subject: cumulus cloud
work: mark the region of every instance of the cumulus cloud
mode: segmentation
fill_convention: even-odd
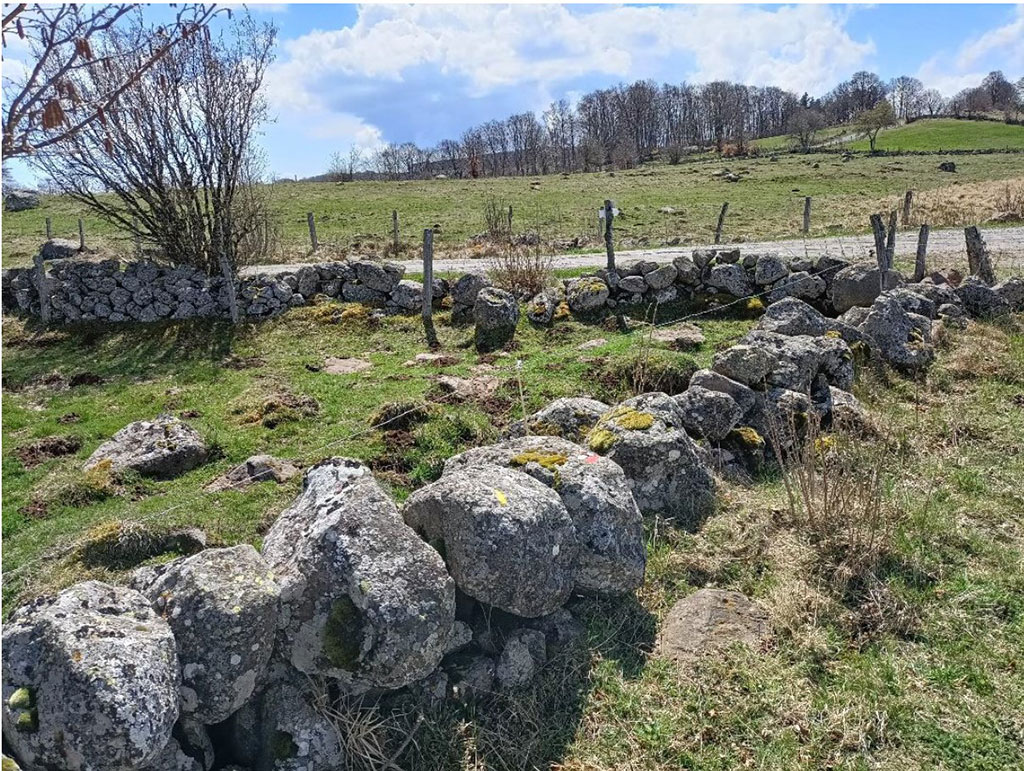
[[[856,41],[844,30],[845,12],[829,6],[801,5],[774,9],[730,6],[614,6],[585,11],[558,5],[422,5],[408,6],[374,5],[361,7],[355,24],[339,29],[314,31],[284,43],[285,55],[274,71],[275,93],[288,106],[299,109],[316,102],[319,85],[338,77],[356,77],[400,84],[409,71],[430,67],[446,77],[455,76],[465,80],[468,97],[482,97],[502,88],[525,87],[544,90],[587,76],[612,76],[626,81],[647,76],[702,81],[723,78],[758,84],[774,84],[795,90],[822,91],[861,65],[875,51],[872,41]]]
[[[926,85],[937,89],[946,96],[951,96],[963,89],[978,85],[988,72],[994,69],[1001,69],[1009,77],[1015,77],[1024,72],[1024,5],[1018,5],[1009,21],[963,43],[954,55],[944,51],[922,63],[917,75]]]

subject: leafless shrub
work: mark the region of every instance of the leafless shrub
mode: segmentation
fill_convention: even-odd
[[[491,195],[487,200],[484,207],[484,222],[488,236],[493,240],[502,240],[510,238],[511,234],[508,218],[508,205]]]
[[[540,247],[518,247],[510,245],[507,249],[495,252],[489,259],[489,276],[495,285],[520,297],[532,297],[553,283],[553,275],[551,257],[541,254]]]

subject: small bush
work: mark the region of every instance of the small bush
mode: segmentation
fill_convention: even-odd
[[[693,375],[699,368],[693,358],[673,352],[649,348],[643,348],[633,353],[605,361],[596,366],[593,375],[601,387],[601,397],[606,401],[618,401],[626,397],[654,391],[662,391],[670,395],[676,395],[686,390]]]
[[[495,285],[524,299],[532,297],[553,283],[553,276],[551,258],[541,254],[539,249],[533,249],[510,246],[506,251],[493,255],[490,259],[489,276]]]

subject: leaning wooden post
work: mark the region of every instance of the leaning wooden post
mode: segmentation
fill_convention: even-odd
[[[605,200],[604,205],[604,238],[606,247],[607,261],[607,268],[610,272],[615,270],[615,261],[613,239],[613,230],[614,208],[611,200]]]
[[[45,324],[49,323],[50,319],[50,299],[48,289],[48,284],[43,256],[41,252],[35,255],[34,260],[36,275],[36,282],[40,305],[40,319]]]
[[[903,205],[903,211],[902,220],[904,228],[906,228],[910,226],[913,196],[913,191],[908,190],[905,194]]]
[[[83,219],[79,217],[78,222],[78,226],[80,246],[79,249],[81,251],[85,251],[86,246],[84,224]]]
[[[718,219],[715,234],[714,242],[716,245],[721,243],[721,238],[724,222],[727,212],[729,206],[728,202],[725,202],[722,207]]]
[[[318,241],[315,224],[314,216],[312,212],[307,212],[307,221],[312,249],[314,252],[318,250]]]
[[[880,291],[884,291],[885,287],[886,267],[886,239],[885,226],[883,223],[881,215],[876,213],[870,216],[870,221],[874,237],[876,262],[878,267],[879,275]]]
[[[803,233],[805,234],[809,233],[811,217],[812,198],[808,195],[804,200],[803,223]]]
[[[894,262],[895,245],[898,221],[897,216],[897,211],[895,209],[890,213],[888,231],[886,235],[886,261],[885,270],[891,270],[893,266]]]
[[[922,281],[925,275],[926,269],[926,255],[929,232],[929,225],[926,223],[921,226],[919,233],[916,255],[913,281],[918,282]]]
[[[508,231],[511,237],[513,230],[513,206],[510,204],[508,208]]]
[[[393,210],[392,215],[392,229],[394,253],[397,254],[399,250],[399,220],[397,210]]]
[[[51,241],[52,237],[52,219],[49,217],[45,217],[46,239]]]
[[[971,226],[965,229],[965,235],[970,274],[978,277],[981,281],[990,286],[996,282],[995,276],[988,251],[984,241],[977,227]]]

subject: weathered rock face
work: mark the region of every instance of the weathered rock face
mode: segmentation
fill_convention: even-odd
[[[515,297],[509,292],[492,287],[487,287],[478,292],[473,308],[473,314],[475,325],[475,342],[478,351],[491,351],[502,347],[513,339],[519,319],[519,308]]]
[[[133,470],[144,476],[163,478],[173,478],[204,463],[209,450],[197,431],[176,417],[164,415],[150,421],[139,421],[130,424],[115,433],[113,437],[95,450],[86,463],[87,470],[109,461],[111,470],[115,472]]]
[[[751,388],[716,372],[702,369],[697,371],[691,378],[689,387],[701,387],[708,390],[720,392],[729,396],[741,408],[741,416],[747,414],[755,405],[755,393]]]
[[[743,268],[737,264],[726,264],[713,266],[705,282],[710,286],[735,297],[744,297],[754,293],[754,287]]]
[[[772,359],[758,347],[740,344],[714,354],[712,366],[713,371],[727,378],[747,386],[763,387],[764,382],[772,365]]]
[[[787,298],[796,298],[804,300],[817,300],[825,294],[826,288],[826,282],[820,277],[805,271],[794,272],[774,284],[768,298],[769,303],[774,303]]]
[[[157,613],[168,620],[175,637],[182,674],[181,695],[182,711],[192,715],[203,724],[215,724],[225,719],[245,702],[262,682],[273,647],[277,627],[279,590],[266,563],[250,544],[204,551],[140,573],[134,586],[149,599]]]
[[[761,330],[754,330],[743,338],[742,343],[764,353],[770,362],[764,381],[769,387],[774,386],[809,393],[819,375],[823,375],[830,384],[846,389],[851,387],[854,376],[853,356],[848,345],[838,336],[783,335]]]
[[[451,291],[451,295],[455,304],[465,306],[472,307],[476,300],[477,295],[483,288],[491,286],[491,282],[485,276],[473,273],[469,273],[460,277],[453,286]]]
[[[503,688],[516,688],[528,685],[534,678],[538,670],[546,661],[546,642],[544,634],[536,630],[522,629],[507,639],[497,662],[496,671],[497,680]]]
[[[677,270],[673,264],[666,264],[658,267],[644,274],[644,279],[647,285],[655,291],[664,289],[672,285],[677,277]]]
[[[174,638],[168,624],[153,611],[145,597],[131,590],[90,580],[16,610],[3,628],[3,736],[26,768],[78,769],[82,771],[133,771],[153,761],[167,744],[178,715],[179,668]]]
[[[695,286],[700,282],[701,274],[701,267],[697,266],[692,257],[685,255],[681,255],[673,260],[673,265],[676,269],[677,273],[677,281],[682,284],[688,286]]]
[[[992,287],[996,294],[1006,301],[1012,310],[1016,312],[1024,312],[1024,278],[1017,276],[1008,279]]]
[[[878,269],[863,265],[851,265],[836,272],[830,291],[830,296],[834,310],[840,314],[855,306],[870,306],[882,291],[894,288],[903,283],[903,277],[896,271],[887,271],[883,281]]]
[[[172,737],[167,743],[155,760],[145,766],[141,771],[206,771],[204,765],[186,753],[176,739]]]
[[[788,275],[789,271],[788,267],[778,255],[773,253],[769,253],[758,256],[754,269],[754,282],[759,286],[768,286],[775,283],[784,278]]]
[[[511,425],[506,433],[511,438],[528,435],[559,436],[574,442],[581,442],[604,413],[609,409],[608,405],[597,400],[583,397],[564,397],[556,400],[532,415]]]
[[[781,388],[774,388],[761,393],[757,393],[755,406],[745,418],[745,423],[760,437],[766,442],[764,449],[776,453],[788,451],[803,439],[815,414],[813,401],[807,394]]]
[[[711,470],[684,428],[685,419],[679,405],[665,393],[648,393],[629,399],[605,413],[587,438],[588,448],[615,461],[623,470],[640,510],[647,514],[658,514],[676,519],[684,527],[694,528],[713,511],[715,484]]]
[[[559,300],[558,293],[550,288],[535,295],[528,305],[526,313],[528,319],[532,322],[538,324],[546,324],[550,323],[559,304]]]
[[[869,339],[873,348],[888,362],[898,369],[912,373],[919,371],[929,365],[934,357],[934,350],[931,344],[931,322],[928,318],[907,312],[896,297],[886,294],[879,297],[873,304],[860,329]],[[849,385],[844,386],[840,383],[833,384],[848,391]]]
[[[405,268],[401,263],[385,262],[380,263],[364,261],[352,263],[356,277],[361,284],[372,290],[386,294],[392,291],[403,277]]]
[[[680,324],[654,330],[651,334],[651,339],[676,350],[685,351],[698,348],[705,342],[705,338],[699,327],[684,322]]]
[[[479,601],[520,616],[533,617],[552,612],[565,602],[577,581],[579,544],[576,529],[559,495],[543,483],[520,471],[492,466],[478,466],[469,474],[447,475],[413,493],[406,503],[403,512],[406,522],[440,548],[459,589]]]
[[[372,687],[399,688],[425,676],[436,668],[447,647],[454,619],[454,585],[439,555],[406,526],[392,501],[360,462],[336,457],[313,466],[306,474],[303,493],[277,520],[264,540],[264,554],[281,588],[281,612],[277,650],[296,668],[304,673],[337,678],[345,688],[356,693]]]
[[[575,527],[579,543],[576,589],[582,593],[616,595],[631,591],[642,585],[646,560],[641,516],[621,468],[615,463],[565,439],[554,437],[526,437],[466,451],[445,462],[445,475],[472,474],[471,467],[483,465],[504,466],[521,470],[552,488],[560,497]]]
[[[683,425],[690,434],[698,438],[704,438],[712,442],[719,442],[738,423],[743,413],[739,405],[728,395],[719,391],[706,389],[698,385],[691,384],[688,389],[674,398],[681,408],[683,417]]]
[[[422,309],[423,297],[423,284],[419,282],[404,279],[398,282],[390,294],[390,300],[392,304],[401,309],[407,311],[414,311]]]
[[[873,433],[874,429],[870,416],[859,400],[851,393],[834,387],[830,387],[832,406],[832,425],[837,428],[861,434]]]
[[[606,302],[609,298],[609,290],[607,284],[598,277],[582,277],[568,281],[566,288],[567,303],[571,311],[584,314],[596,312],[605,306]]]
[[[313,707],[313,695],[303,688],[304,677],[294,671],[277,678],[253,705],[245,707],[234,722],[235,744],[249,753],[241,753],[243,759],[252,764],[253,771],[332,771],[347,767],[345,753],[337,727]]]
[[[256,455],[250,457],[240,464],[206,486],[206,490],[212,492],[227,490],[239,490],[263,481],[271,481],[279,484],[289,480],[301,473],[299,469],[287,460],[279,459],[269,455]]]
[[[917,291],[916,285],[898,287],[886,293],[890,297],[896,300],[905,311],[932,319],[937,318],[937,305],[927,296]]]
[[[863,335],[854,327],[842,320],[828,318],[802,300],[795,298],[787,298],[770,305],[756,325],[757,329],[788,335],[800,335],[823,336],[830,332],[838,333],[848,344],[863,339]],[[850,314],[863,310],[865,316],[867,311],[858,307],[846,313]]]
[[[974,318],[991,318],[1005,314],[1010,311],[1010,304],[1001,294],[974,277],[968,277],[955,291],[958,298],[969,315]]]
[[[670,611],[662,626],[657,646],[657,654],[681,664],[690,663],[705,654],[720,651],[734,644],[743,644],[757,650],[770,632],[769,618],[762,608],[738,592],[704,588],[677,602]]]

